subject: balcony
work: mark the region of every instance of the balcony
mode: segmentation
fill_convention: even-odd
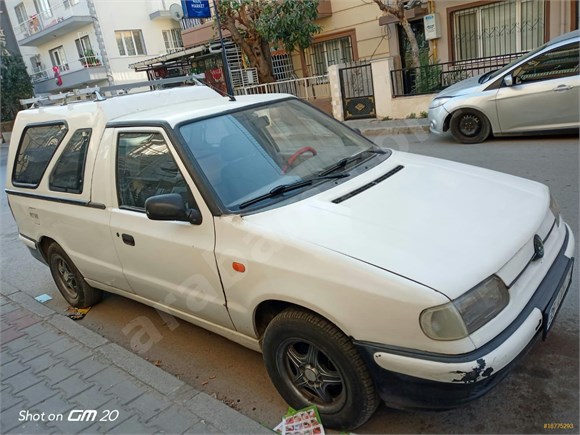
[[[149,1],[149,16],[152,21],[160,19],[168,19],[172,18],[170,11],[171,4],[178,4],[181,8],[181,4],[180,0],[156,0],[154,1]]]
[[[318,19],[330,17],[332,14],[331,0],[319,0],[318,8]]]
[[[30,17],[30,19],[14,27],[14,32],[19,45],[24,46],[32,46],[37,47],[81,28],[94,21],[90,15],[87,4],[83,1],[74,4],[70,0],[57,7],[45,10]]]
[[[53,68],[35,71],[30,75],[33,83],[35,94],[42,94],[55,93],[89,86],[97,82],[107,80],[106,70],[101,61],[100,56],[96,55],[88,57],[80,58],[79,60],[59,65],[60,74],[62,81],[62,85],[58,87]]]

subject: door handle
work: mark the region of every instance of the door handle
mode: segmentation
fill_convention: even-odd
[[[567,91],[573,89],[573,87],[568,85],[560,85],[553,89],[554,92],[562,92]]]
[[[122,239],[124,243],[130,246],[135,246],[135,242],[134,237],[128,234],[123,233],[122,235]]]

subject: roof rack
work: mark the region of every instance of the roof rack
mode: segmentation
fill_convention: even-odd
[[[204,74],[193,74],[184,76],[169,78],[129,83],[118,85],[102,87],[96,86],[77,89],[64,93],[63,92],[53,95],[29,98],[20,100],[20,104],[26,108],[34,108],[58,104],[60,101],[61,105],[69,104],[74,97],[77,102],[80,97],[87,97],[91,95],[95,95],[94,101],[102,101],[106,99],[106,93],[111,97],[128,94],[131,89],[149,87],[149,91],[161,89],[167,84],[192,83],[196,85],[206,86],[199,80],[204,78]]]

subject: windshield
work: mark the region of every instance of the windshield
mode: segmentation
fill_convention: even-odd
[[[298,189],[286,189],[283,195],[273,195],[257,205],[262,206],[270,204],[272,200],[278,201],[323,183],[328,183],[332,177],[321,177],[325,170],[347,171],[353,167],[380,154],[379,148],[370,141],[319,111],[297,100],[285,100],[184,124],[179,127],[179,131],[206,178],[221,201],[229,210],[236,211],[247,206],[248,202],[271,191],[281,185],[288,185],[305,180],[313,180]],[[348,158],[362,153],[361,158]],[[344,163],[334,169],[338,162]]]

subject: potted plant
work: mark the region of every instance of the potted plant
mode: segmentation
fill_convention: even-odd
[[[98,66],[102,65],[99,59],[94,53],[92,49],[88,49],[83,51],[83,58],[80,59],[84,67],[89,67]]]

